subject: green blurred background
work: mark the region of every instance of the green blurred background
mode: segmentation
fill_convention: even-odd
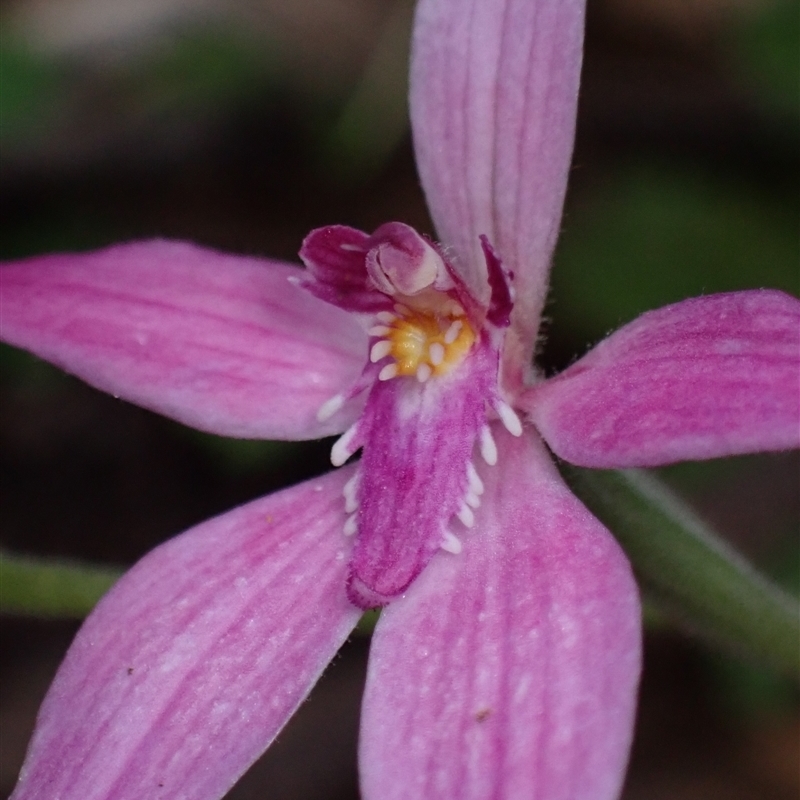
[[[50,251],[86,249],[125,239],[157,236],[185,238],[222,249],[294,260],[302,237],[314,226],[339,222],[369,230],[393,218],[432,231],[413,163],[405,100],[409,25],[414,4],[398,0],[5,0],[0,5],[0,258],[9,259]],[[577,142],[562,236],[555,261],[541,360],[548,372],[562,368],[606,333],[647,309],[702,293],[758,287],[800,291],[798,219],[800,13],[792,0],[591,0]],[[239,442],[203,435],[102,395],[19,352],[5,347],[0,353],[0,487],[3,546],[18,552],[127,565],[166,537],[229,507],[327,469],[328,443]],[[648,632],[641,713],[625,800],[672,798],[796,799],[798,795],[798,699],[795,685],[663,626]],[[761,568],[798,591],[799,462],[795,453],[671,467],[661,474]],[[269,754],[232,791],[230,798],[354,798],[358,705],[367,647],[364,640],[352,642]],[[6,617],[0,620],[3,639],[0,690],[0,793],[11,790],[40,700],[77,624]]]

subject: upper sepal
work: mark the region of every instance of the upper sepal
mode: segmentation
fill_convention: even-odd
[[[585,4],[583,0],[421,0],[417,6],[412,44],[410,83],[410,110],[418,170],[438,236],[469,287],[485,303],[479,235],[487,235],[516,277],[517,304],[512,323],[521,350],[508,371],[526,371],[537,335],[553,247],[557,239],[572,150],[581,63]]]

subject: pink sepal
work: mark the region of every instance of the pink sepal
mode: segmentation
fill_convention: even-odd
[[[632,735],[640,660],[640,617],[637,590],[627,562],[615,540],[565,487],[534,433],[515,440],[496,425],[499,465],[481,470],[487,491],[461,555],[435,557],[407,595],[383,610],[372,643],[362,714],[360,757],[363,797],[384,800],[484,800],[488,798],[524,798],[528,800],[613,800],[620,791]]]
[[[218,800],[260,754],[301,702],[356,623],[360,612],[346,600],[344,585],[349,544],[340,533],[343,520],[341,490],[352,468],[348,468],[249,504],[200,525],[149,553],[117,583],[85,622],[61,666],[45,700],[13,800],[139,800],[164,797]]]
[[[410,105],[417,164],[439,239],[454,250],[448,253],[475,294],[485,303],[482,255],[478,236],[485,233],[516,278],[517,299],[512,325],[520,346],[520,360],[506,364],[515,384],[530,361],[546,289],[551,254],[557,238],[572,149],[580,71],[584,15],[584,0],[422,0],[417,7],[412,46]]]
[[[308,439],[341,432],[356,418],[360,407],[352,403],[321,424],[315,414],[326,400],[348,388],[359,376],[368,340],[356,319],[307,295],[288,280],[303,274],[301,269],[274,261],[226,255],[183,242],[149,241],[115,246],[92,253],[43,256],[0,267],[0,334],[5,341],[29,350],[101,389],[202,430],[246,438]]]
[[[517,403],[527,411],[552,450],[561,458],[582,466],[608,468],[647,466],[753,452],[800,447],[800,301],[779,291],[763,290],[705,296],[646,313],[608,337],[563,373],[529,390]]]
[[[420,385],[415,379],[403,378],[375,383],[358,426],[359,436],[366,446],[359,467],[357,533],[348,588],[352,601],[364,608],[382,605],[404,592],[440,548],[452,519],[464,503],[468,482],[468,468],[476,438],[485,422],[485,401],[492,398],[497,376],[497,351],[485,341],[475,346],[467,359],[450,373]],[[460,522],[452,521],[455,530],[464,530]]]

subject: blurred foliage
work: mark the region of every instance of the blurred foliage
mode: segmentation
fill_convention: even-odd
[[[338,180],[349,183],[373,177],[382,170],[395,152],[410,127],[407,107],[409,40],[414,5],[406,0],[395,4],[361,78],[329,132],[323,139],[320,155],[321,160]]]
[[[783,715],[794,713],[800,704],[800,691],[796,682],[774,671],[764,669],[748,660],[726,657],[727,654],[712,650],[705,654],[705,659],[714,682],[720,702],[731,713],[737,716],[763,716],[767,714]]]
[[[681,496],[697,502],[701,498],[713,498],[721,487],[735,487],[726,493],[737,495],[736,487],[747,487],[748,497],[733,497],[734,505],[729,512],[741,517],[745,505],[757,497],[759,488],[769,479],[753,482],[773,460],[777,462],[772,468],[774,472],[780,469],[791,470],[791,475],[785,482],[784,489],[795,484],[797,461],[773,455],[723,458],[704,462],[684,462],[657,469],[658,475]],[[755,530],[753,538],[758,550],[758,566],[781,587],[795,596],[800,596],[800,537],[798,537],[797,494],[795,489],[794,502],[784,496],[785,505],[767,510],[760,503],[749,515],[745,523],[761,517],[761,522],[768,530]],[[724,503],[726,499],[717,497],[716,504]],[[732,506],[730,497],[727,506]]]
[[[204,127],[249,110],[268,107],[271,101],[292,93],[298,120],[307,127],[309,156],[339,181],[365,180],[379,172],[396,151],[409,127],[406,103],[409,40],[413,0],[397,0],[390,4],[370,58],[355,82],[317,74],[318,92],[302,71],[307,68],[292,50],[292,43],[261,28],[250,31],[237,19],[202,24],[195,22],[150,33],[152,39],[81,55],[32,48],[22,37],[6,32],[0,50],[0,141],[7,149],[4,157],[61,147],[94,117],[119,140],[136,133],[147,136],[154,156],[164,140],[179,136],[186,144]]]
[[[29,391],[38,391],[47,392],[68,380],[64,372],[26,352],[0,342],[0,375],[2,379],[4,388],[23,388]]]
[[[100,146],[99,156],[108,143],[103,136],[124,139],[134,133],[169,139],[178,134],[187,143],[192,142],[199,124],[217,121],[249,103],[258,105],[281,88],[284,80],[280,50],[276,43],[250,36],[238,26],[221,24],[212,26],[194,24],[126,53],[82,58],[57,52],[37,51],[20,38],[7,33],[0,38],[0,142],[6,149],[5,158],[24,152],[29,159],[38,152],[47,157],[65,147],[81,145],[70,138],[81,137]]]
[[[238,104],[244,100],[262,97],[271,84],[278,69],[276,49],[247,36],[239,28],[214,26],[190,29],[175,39],[171,47],[157,50],[141,62],[133,75],[136,85],[141,87],[142,96],[150,99],[153,105],[172,110],[183,107],[200,106],[218,109],[222,106]]]
[[[800,288],[800,245],[797,234],[798,203],[795,197],[776,196],[736,181],[682,165],[638,162],[616,165],[613,171],[593,181],[568,209],[552,275],[551,314],[555,320],[553,330],[568,329],[572,338],[596,339],[643,312],[690,296],[758,287],[778,288],[796,294]]]
[[[0,143],[15,138],[24,137],[53,123],[57,113],[63,90],[63,74],[57,65],[46,60],[14,42],[0,32]]]
[[[244,474],[270,464],[276,469],[297,456],[299,447],[297,443],[280,441],[234,439],[208,434],[178,425],[175,431],[181,431],[198,448],[215,460],[220,470],[233,474]]]
[[[130,236],[118,219],[111,212],[98,209],[88,210],[83,207],[57,204],[41,208],[35,216],[20,220],[17,224],[0,226],[0,260],[14,260],[36,254],[69,251],[77,252],[105,246]]]
[[[787,116],[797,125],[800,121],[800,72],[797,67],[800,60],[800,14],[795,0],[773,0],[742,11],[734,20],[727,32],[731,67],[742,82],[751,86],[758,93],[760,101],[769,109]]]

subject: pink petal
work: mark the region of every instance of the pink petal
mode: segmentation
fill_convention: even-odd
[[[450,374],[419,384],[415,378],[399,378],[375,384],[357,429],[357,438],[365,444],[359,468],[357,530],[348,589],[352,601],[364,609],[385,604],[405,591],[440,548],[452,519],[464,505],[474,444],[486,419],[485,400],[491,397],[497,374],[497,353],[485,344],[476,347],[466,360]]]
[[[364,800],[485,800],[489,798],[524,798],[528,800],[609,800],[619,795],[632,734],[640,659],[640,623],[637,591],[627,562],[615,540],[564,486],[539,441],[529,433],[517,441],[498,429],[499,464],[481,472],[487,487],[474,531],[460,555],[441,554],[435,558],[407,595],[384,610],[374,634],[362,712],[360,759]]]
[[[44,702],[14,800],[141,800],[145,798],[220,798],[272,740],[309,691],[357,621],[360,612],[349,604],[344,593],[348,547],[340,529],[343,521],[341,490],[350,468],[254,502],[202,524],[152,551],[118,582],[85,623],[67,655]]]
[[[557,238],[573,142],[582,47],[584,6],[583,0],[422,0],[418,6],[414,31],[411,72],[411,114],[419,172],[439,236],[460,257],[460,268],[474,291],[481,292],[482,257],[478,236],[485,233],[506,265],[516,274],[518,298],[513,322],[525,350],[516,368],[526,365],[534,344],[545,293],[551,254]]]
[[[560,457],[578,465],[607,468],[656,465],[685,460],[710,458],[749,452],[777,450],[800,447],[800,301],[778,291],[763,290],[699,297],[647,313],[610,336],[559,376],[534,387],[519,402],[529,413],[550,447]]]
[[[5,341],[27,349],[104,390],[203,430],[239,437],[301,439],[318,437],[341,431],[357,416],[358,408],[347,407],[323,424],[315,419],[319,406],[357,380],[366,354],[367,338],[355,321],[343,312],[317,301],[289,282],[288,277],[303,275],[301,270],[278,262],[226,255],[183,242],[151,241],[120,245],[92,253],[45,256],[2,266],[0,272],[0,333]]]

